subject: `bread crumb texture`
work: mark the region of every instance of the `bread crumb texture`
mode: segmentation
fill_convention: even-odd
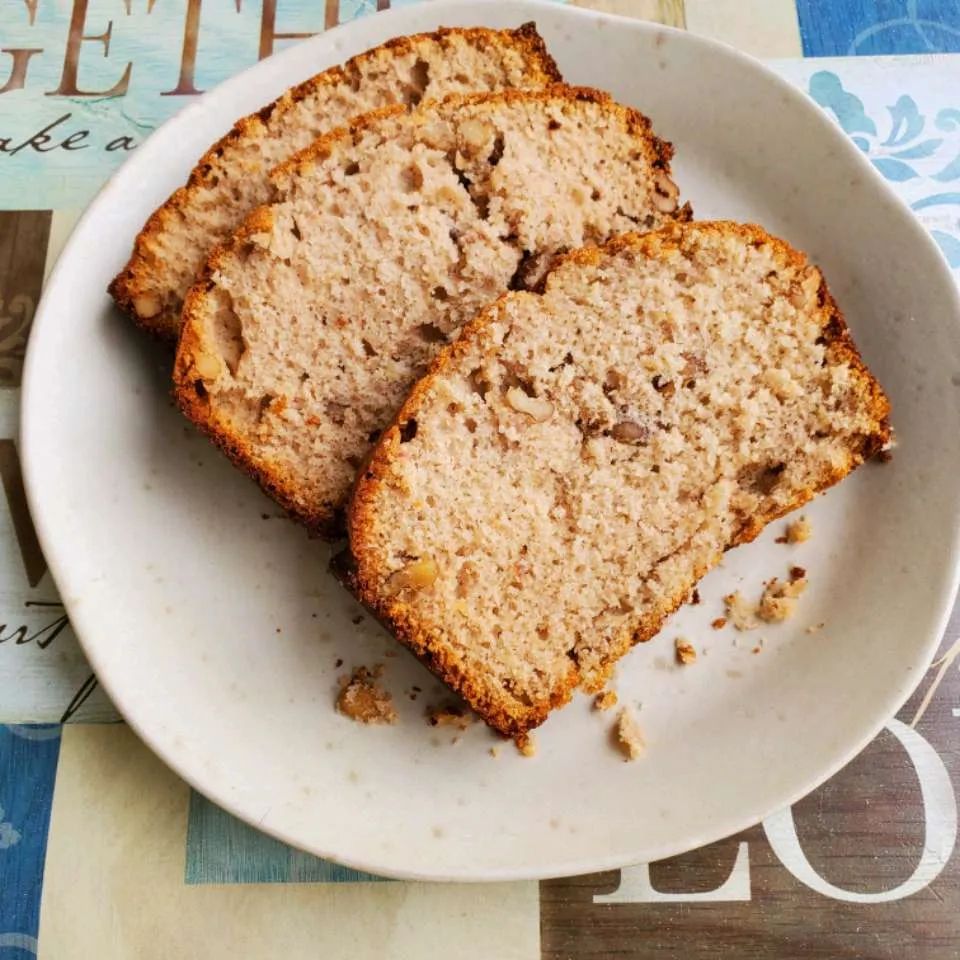
[[[538,724],[579,686],[600,691],[618,658],[635,642],[651,638],[727,548],[751,540],[769,523],[839,480],[886,442],[888,402],[861,361],[820,274],[803,256],[755,226],[704,222],[672,227],[571,254],[549,275],[544,293],[512,292],[481,314],[420,381],[378,443],[356,487],[348,518],[353,561],[352,588],[398,636],[497,729],[513,736]],[[426,586],[393,588],[395,574],[428,560],[435,575]],[[770,590],[768,612],[790,605],[801,588],[788,584]],[[516,402],[517,393],[551,409],[547,418]],[[732,598],[727,616],[737,622],[740,601]]]
[[[806,517],[801,517],[787,525],[783,536],[777,539],[778,542],[790,544],[797,544],[806,542],[812,537],[812,525]]]
[[[130,260],[109,288],[118,305],[150,332],[174,340],[179,332],[182,301],[211,250],[230,236],[251,210],[272,199],[269,171],[323,135],[361,114],[395,104],[409,106],[457,92],[541,87],[562,79],[533,25],[528,24],[515,30],[442,29],[434,33],[397,38],[325,71],[290,90],[259,111],[238,121],[227,135],[211,147],[194,168],[187,182],[153,214],[137,238]]]
[[[808,584],[805,569],[797,566],[790,567],[789,579],[785,581],[774,578],[767,582],[759,600],[756,604],[749,601],[738,591],[724,597],[727,619],[740,631],[754,630],[762,623],[777,623],[788,619],[795,614],[798,599],[806,589]]]
[[[515,739],[516,747],[524,757],[531,758],[535,756],[537,752],[537,746],[535,738],[532,734],[527,733],[519,736]]]
[[[593,702],[594,709],[600,711],[604,711],[612,709],[618,702],[618,697],[615,691],[607,690],[596,695]]]
[[[366,724],[394,724],[398,719],[390,694],[376,681],[381,672],[362,666],[356,669],[350,677],[340,677],[340,689],[336,704],[339,712],[355,721]]]
[[[451,726],[462,731],[468,728],[474,720],[473,715],[464,707],[457,705],[448,705],[428,709],[426,716],[428,724],[432,726]]]
[[[614,730],[617,744],[626,761],[632,761],[641,757],[646,750],[646,743],[639,725],[632,711],[625,706],[618,715]]]
[[[758,618],[764,622],[771,623],[781,622],[793,616],[796,611],[797,601],[807,587],[807,580],[803,577],[783,582],[775,578],[766,584],[756,611]]]
[[[647,119],[596,92],[560,86],[537,92],[518,91],[450,98],[409,113],[399,108],[368,116],[324,139],[273,174],[278,199],[254,212],[229,245],[214,255],[188,300],[175,370],[175,390],[181,407],[296,517],[322,531],[332,523],[370,446],[437,353],[482,308],[510,288],[535,287],[556,255],[640,225],[651,228],[687,214],[669,177],[670,147],[653,137]],[[554,416],[551,403],[507,383],[500,397],[516,417],[536,425]],[[409,575],[430,576],[428,566]]]
[[[696,650],[690,642],[683,638],[678,637],[675,641],[675,656],[678,663],[682,665],[688,665],[694,663],[697,658]]]

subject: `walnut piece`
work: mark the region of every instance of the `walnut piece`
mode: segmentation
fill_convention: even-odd
[[[133,303],[134,310],[139,317],[143,319],[149,319],[158,315],[162,309],[162,305],[159,299],[154,296],[148,294],[144,294],[134,298]]]
[[[553,404],[541,398],[531,397],[518,387],[510,387],[506,392],[507,403],[516,411],[530,416],[537,423],[548,421],[554,412]]]
[[[623,421],[614,425],[611,431],[611,437],[618,442],[642,444],[649,440],[650,432],[647,427],[632,421]]]
[[[194,367],[199,377],[205,381],[215,381],[220,375],[222,371],[222,361],[216,355],[208,353],[198,353],[194,359]]]
[[[655,205],[661,212],[668,213],[675,211],[678,206],[679,189],[664,172],[660,171],[654,175],[654,184],[655,190],[653,200]]]
[[[438,570],[435,562],[430,558],[421,558],[410,563],[406,566],[390,575],[386,584],[386,590],[390,596],[394,596],[404,589],[422,589],[431,586],[438,576]]]
[[[468,118],[459,125],[459,132],[466,150],[472,153],[478,152],[491,138],[493,131],[490,126],[475,118]]]

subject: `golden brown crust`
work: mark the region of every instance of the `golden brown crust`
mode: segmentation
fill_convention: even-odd
[[[495,697],[462,670],[445,649],[438,649],[435,639],[407,606],[395,598],[385,598],[377,589],[376,559],[366,547],[366,533],[372,529],[379,489],[390,482],[391,468],[401,443],[401,425],[416,417],[436,380],[468,352],[511,297],[531,295],[506,293],[464,327],[458,340],[440,352],[371,451],[354,484],[346,518],[350,550],[348,567],[341,577],[358,599],[441,679],[459,693],[488,724],[508,736],[521,738],[544,721],[552,709],[565,704],[582,681],[576,664],[547,699],[527,707]],[[851,448],[849,466],[823,474],[813,486],[800,492],[790,505],[750,519],[735,532],[726,550],[751,541],[771,522],[797,508],[843,478],[851,470],[878,452],[890,440],[889,401],[861,358],[835,301],[823,281],[819,290],[823,336],[831,361],[849,364],[862,387],[876,429]],[[693,237],[714,234],[736,234],[757,245],[770,244],[785,266],[804,269],[809,263],[803,254],[755,225],[718,221],[673,225],[645,234],[625,234],[599,247],[587,247],[569,253],[554,264],[551,273],[567,262],[592,267],[611,254],[633,249],[639,256],[656,258],[683,247]],[[669,616],[684,603],[691,589],[710,568],[694,569],[690,583],[665,602],[663,614],[647,617],[639,626],[619,636],[609,660],[609,669],[631,646],[656,636]]]
[[[213,251],[184,302],[180,336],[173,376],[175,400],[183,413],[220,447],[233,463],[249,475],[293,517],[319,536],[335,539],[342,533],[342,504],[307,503],[299,496],[297,483],[280,465],[263,457],[216,414],[209,402],[203,382],[194,369],[195,356],[203,351],[204,300],[213,276],[220,267],[255,234],[269,231],[272,224],[270,205],[254,210],[232,237]],[[633,135],[653,166],[669,174],[669,161],[673,153],[672,144],[659,139],[651,132],[649,119],[637,111],[618,104],[606,94],[592,89],[558,84],[541,91],[508,90],[487,94],[451,95],[442,102],[481,104],[494,111],[504,104],[520,101],[584,101],[603,104]],[[363,131],[392,116],[406,113],[406,107],[397,104],[358,117],[347,126],[331,131],[274,170],[270,178],[277,182],[292,174],[302,173],[308,165],[329,154],[337,142],[354,139]],[[687,205],[678,214],[685,221],[691,216]]]
[[[485,44],[509,44],[523,52],[531,69],[538,69],[544,82],[560,82],[562,77],[534,23],[528,22],[513,30],[493,30],[486,28],[441,28],[434,32],[394,38],[377,47],[353,57],[344,64],[332,67],[291,88],[274,101],[236,122],[231,130],[210,147],[195,165],[185,185],[177,189],[149,218],[137,237],[127,264],[110,283],[108,292],[118,306],[144,330],[163,339],[176,340],[180,330],[180,311],[165,307],[154,316],[142,316],[135,303],[139,298],[151,294],[146,281],[154,268],[156,257],[149,249],[153,241],[164,234],[172,223],[187,216],[195,196],[207,186],[215,163],[225,152],[246,139],[260,139],[258,133],[297,104],[326,86],[350,82],[362,64],[387,52],[404,55],[419,43],[431,40],[442,45],[449,36],[464,39],[481,46]]]

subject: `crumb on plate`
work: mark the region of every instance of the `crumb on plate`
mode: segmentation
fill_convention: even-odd
[[[463,732],[473,721],[473,716],[464,705],[449,704],[444,706],[427,708],[426,717],[429,726],[454,726]]]
[[[798,544],[808,541],[812,535],[812,526],[809,520],[805,516],[801,516],[800,518],[787,524],[784,535],[777,538],[776,543]]]
[[[609,710],[617,704],[618,700],[617,694],[613,691],[607,690],[596,695],[593,701],[593,706],[594,710],[602,711]]]
[[[340,690],[336,703],[337,710],[354,721],[366,724],[393,724],[398,720],[390,694],[377,684],[376,680],[382,672],[382,667],[375,667],[372,671],[366,667],[362,666],[356,669],[350,677],[340,677]]]
[[[761,620],[768,623],[781,622],[793,616],[796,610],[797,600],[807,587],[807,581],[804,576],[794,577],[791,570],[791,577],[786,583],[774,578],[766,584],[760,601],[756,609],[756,616]]]
[[[739,632],[754,629],[757,625],[756,610],[753,604],[746,600],[738,590],[724,597],[724,601],[727,618]]]
[[[614,729],[617,744],[626,761],[636,760],[644,753],[646,744],[640,728],[631,710],[625,707],[619,712]]]
[[[685,665],[694,663],[697,658],[697,653],[692,644],[684,638],[678,637],[675,641],[675,653],[676,659],[680,664]]]
[[[536,742],[531,733],[526,733],[516,738],[515,742],[518,750],[525,757],[531,758],[535,756],[537,751]]]

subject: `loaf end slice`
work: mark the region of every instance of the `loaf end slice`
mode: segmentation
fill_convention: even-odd
[[[653,136],[648,119],[595,91],[559,86],[545,90],[448,97],[408,113],[403,107],[386,108],[324,138],[273,173],[278,199],[254,212],[231,241],[216,251],[188,297],[174,374],[176,398],[184,412],[301,521],[325,534],[334,528],[362,458],[432,358],[478,311],[506,290],[536,286],[554,256],[641,225],[652,228],[689,215],[669,174],[670,146]]]
[[[250,211],[271,198],[269,171],[320,136],[359,114],[393,104],[413,105],[424,99],[437,99],[449,93],[517,87],[541,87],[560,80],[560,74],[532,22],[514,30],[442,29],[434,33],[398,38],[327,70],[284,93],[279,99],[240,121],[200,159],[186,182],[152,215],[136,239],[129,262],[110,284],[109,292],[119,306],[143,328],[165,339],[177,339],[183,299],[213,247],[230,236]]]
[[[357,482],[347,516],[352,557],[346,580],[360,599],[496,730],[520,738],[570,697],[577,686],[596,691],[631,644],[651,638],[726,550],[755,538],[767,523],[810,500],[881,449],[890,440],[889,401],[861,359],[819,270],[794,249],[755,226],[705,222],[674,226],[573,253],[549,274],[543,294],[509,293],[484,312],[438,357],[379,440]]]

